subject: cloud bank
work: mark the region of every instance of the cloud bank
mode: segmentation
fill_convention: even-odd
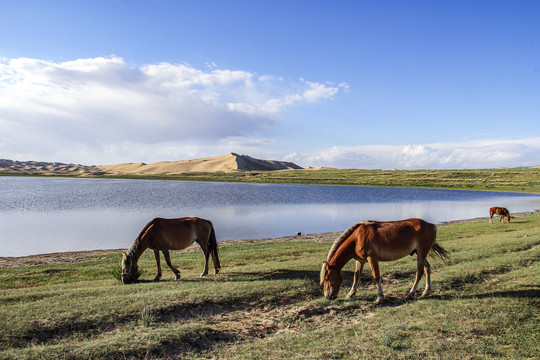
[[[352,146],[337,146],[314,153],[304,154],[292,153],[286,156],[284,160],[291,161],[308,166],[323,166],[341,168],[388,169],[434,169],[489,168],[527,166],[540,166],[540,138],[530,138],[515,140],[488,140],[425,144]]]
[[[203,70],[184,64],[159,63],[139,66],[131,65],[121,58],[113,56],[57,62],[25,58],[0,60],[0,158],[19,160],[56,161],[88,164],[110,164],[125,162],[175,160],[220,155],[230,152],[238,152],[269,159],[292,161],[302,166],[324,166],[342,168],[393,169],[440,168],[475,168],[533,166],[540,165],[540,138],[391,145],[336,146],[305,153],[301,149],[317,143],[320,139],[303,139],[291,144],[284,144],[272,134],[284,111],[297,106],[310,105],[349,91],[349,84],[319,83],[303,79],[291,80],[239,70],[220,69],[213,63]],[[324,125],[313,123],[321,128],[320,136],[324,138]],[[287,150],[283,146],[295,146]],[[275,151],[280,146],[282,153]]]
[[[80,162],[116,162],[122,159],[140,160],[148,158],[148,151],[159,152],[151,157],[156,159],[160,154],[169,158],[177,154],[183,157],[200,152],[201,146],[211,146],[215,150],[235,143],[241,146],[253,146],[253,138],[275,123],[277,114],[290,107],[305,103],[312,103],[335,96],[341,87],[307,81],[303,79],[289,82],[275,76],[260,76],[251,72],[221,69],[200,70],[186,64],[165,63],[131,66],[120,57],[98,58],[56,62],[24,58],[0,61],[0,153],[5,157],[23,160],[52,160]],[[259,142],[271,141],[263,138]]]

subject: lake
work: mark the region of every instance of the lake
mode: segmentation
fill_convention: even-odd
[[[155,217],[173,217],[196,216],[212,220],[218,240],[273,238],[287,235],[342,231],[360,220],[395,220],[417,216],[433,223],[488,216],[490,206],[505,206],[512,212],[532,211],[540,208],[540,196],[513,193],[424,189],[344,186],[223,183],[141,180],[19,177],[0,177],[0,256],[18,256],[67,251],[128,248],[147,222]]]

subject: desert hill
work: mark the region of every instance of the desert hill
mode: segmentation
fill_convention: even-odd
[[[0,173],[21,173],[28,174],[37,173],[55,175],[78,175],[82,176],[97,175],[129,175],[174,174],[190,172],[247,171],[264,171],[283,170],[302,169],[301,167],[291,162],[255,159],[247,155],[241,155],[234,153],[221,156],[189,160],[169,161],[158,162],[149,164],[141,163],[127,163],[112,165],[94,165],[90,166],[77,164],[67,164],[55,162],[45,162],[4,160],[0,160]]]
[[[154,174],[173,174],[191,172],[244,171],[266,171],[296,169],[303,169],[295,163],[271,160],[264,160],[256,159],[246,155],[232,154],[214,157],[189,160],[173,161],[174,162],[166,161],[148,164],[142,163],[130,163],[114,165],[107,165],[99,166],[100,170],[108,174],[116,174],[120,175],[127,174],[139,174],[143,175]]]
[[[67,175],[101,175],[100,170],[95,166],[89,166],[77,164],[68,164],[57,162],[18,161],[13,160],[0,159],[0,174],[4,173],[17,174],[34,174]]]

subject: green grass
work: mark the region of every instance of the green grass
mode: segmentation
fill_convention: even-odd
[[[257,172],[247,172],[187,173],[174,175],[152,176],[131,176],[131,178],[142,178],[199,181],[216,181],[269,183],[311,184],[401,187],[431,188],[477,190],[504,191],[535,193],[540,193],[540,168],[515,168],[510,169],[456,170],[375,170],[345,169],[277,171]]]
[[[0,359],[80,359],[183,358],[260,359],[294,358],[305,359],[418,359],[532,359],[538,357],[540,338],[540,213],[514,219],[511,224],[476,222],[438,227],[439,242],[451,253],[448,263],[432,261],[433,276],[431,297],[407,302],[402,300],[413,282],[415,263],[412,257],[380,264],[386,300],[383,306],[375,306],[376,290],[368,271],[364,269],[363,284],[354,300],[344,300],[352,281],[353,261],[344,268],[344,285],[336,302],[323,299],[318,284],[320,265],[331,244],[327,242],[312,242],[306,237],[284,242],[246,242],[220,245],[222,273],[199,278],[203,261],[201,252],[173,253],[172,260],[182,271],[182,280],[176,282],[171,271],[165,267],[162,282],[154,283],[155,262],[152,252],[143,254],[139,265],[145,269],[137,285],[121,285],[114,273],[120,262],[121,254],[90,256],[87,261],[0,269]]]
[[[507,169],[451,170],[377,170],[343,169],[303,170],[268,171],[236,172],[194,173],[185,173],[170,175],[144,175],[102,176],[110,178],[198,181],[233,182],[307,184],[348,185],[394,187],[407,187],[474,190],[507,191],[533,193],[540,193],[540,168],[509,168]],[[23,176],[37,176],[41,175],[37,173]],[[17,175],[4,173],[1,175]]]

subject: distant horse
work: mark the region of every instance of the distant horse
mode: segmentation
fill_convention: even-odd
[[[407,296],[407,300],[412,299],[415,293],[419,282],[425,269],[426,275],[426,287],[422,295],[423,298],[431,292],[431,276],[430,265],[426,258],[428,254],[432,256],[444,259],[448,257],[448,252],[436,242],[436,226],[421,219],[409,219],[399,221],[386,222],[364,221],[350,227],[337,238],[328,254],[327,260],[323,262],[320,279],[321,286],[324,290],[324,296],[328,299],[335,299],[341,286],[342,280],[341,270],[350,259],[356,259],[357,263],[353,286],[347,297],[351,297],[355,294],[363,266],[367,261],[371,268],[373,276],[378,288],[377,304],[382,303],[383,295],[378,261],[392,261],[400,259],[408,255],[417,254],[417,268],[416,279],[413,286]]]
[[[205,265],[204,270],[201,276],[208,275],[208,264],[209,256],[211,253],[214,266],[215,274],[219,273],[220,265],[217,244],[215,233],[212,223],[208,220],[194,217],[187,217],[185,218],[171,219],[157,218],[153,219],[145,226],[128,251],[124,253],[121,264],[122,268],[122,282],[125,284],[135,282],[137,279],[136,275],[138,271],[137,261],[144,251],[149,248],[154,251],[158,271],[154,281],[159,281],[162,275],[160,263],[160,256],[159,251],[163,252],[167,264],[175,275],[176,280],[180,279],[180,271],[171,264],[169,250],[178,250],[185,249],[196,241],[200,246],[204,253],[205,259]]]
[[[504,220],[505,216],[508,224],[510,220],[510,214],[508,210],[506,208],[502,207],[491,207],[489,211],[490,213],[490,218],[489,222],[490,224],[492,223],[492,219],[494,215],[500,215],[500,222],[504,222]]]

